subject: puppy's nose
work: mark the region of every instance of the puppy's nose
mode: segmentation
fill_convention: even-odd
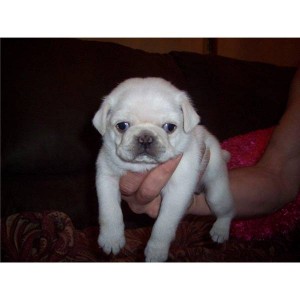
[[[146,147],[150,146],[153,142],[154,141],[154,137],[148,134],[144,134],[138,137],[138,141],[142,146]]]

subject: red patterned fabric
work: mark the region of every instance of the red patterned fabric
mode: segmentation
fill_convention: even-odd
[[[88,249],[89,242],[84,233],[76,231],[69,217],[64,213],[56,211],[46,212],[41,213],[35,212],[27,212],[11,215],[2,222],[2,235],[1,235],[4,259],[7,255],[8,261],[37,261],[41,262],[46,261],[50,262],[61,261],[82,261],[93,260],[93,256]]]
[[[242,261],[247,262],[254,261],[300,261],[300,196],[296,200],[275,213],[266,217],[248,220],[234,220],[232,225],[230,241],[220,245],[212,242],[209,236],[209,231],[214,221],[214,217],[206,217],[188,216],[180,223],[175,240],[170,247],[169,262],[199,262]],[[118,256],[105,255],[97,245],[97,239],[99,231],[99,227],[92,227],[81,230],[77,230],[68,216],[62,212],[54,211],[47,211],[43,212],[25,212],[12,215],[1,221],[1,255],[2,261],[43,262],[78,262],[82,261],[99,262],[144,262],[144,249],[151,233],[150,227],[125,230],[126,244]],[[223,143],[223,147],[231,152],[232,156],[229,166],[231,168],[254,165],[261,156],[269,140],[273,129],[266,129],[257,131],[230,139]]]
[[[60,212],[53,211],[40,213],[25,212],[13,215],[2,221],[2,261],[13,262],[144,262],[144,250],[151,233],[151,227],[125,230],[126,244],[118,256],[104,254],[97,244],[97,239],[99,231],[98,227],[92,227],[81,230],[76,230],[68,216]],[[245,241],[232,238],[227,242],[221,245],[212,242],[209,236],[209,231],[214,221],[212,217],[203,218],[192,216],[188,216],[180,223],[175,240],[171,245],[168,262],[175,262],[253,262],[262,261],[266,262],[279,261],[300,261],[300,226],[285,235],[278,235],[264,241],[253,240]]]

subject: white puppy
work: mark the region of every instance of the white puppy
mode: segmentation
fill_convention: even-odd
[[[96,163],[97,168],[96,183],[99,205],[100,234],[98,240],[105,253],[117,254],[125,244],[123,216],[120,205],[121,199],[119,188],[119,178],[128,171],[139,172],[144,172],[178,155],[183,154],[181,161],[167,184],[162,191],[163,198],[158,218],[155,223],[145,251],[146,261],[167,261],[170,244],[174,238],[178,224],[185,213],[190,204],[199,179],[203,149],[210,149],[210,160],[201,181],[205,186],[206,199],[211,209],[217,218],[210,232],[212,239],[220,243],[228,239],[231,220],[234,214],[233,203],[229,186],[226,162],[226,156],[215,137],[208,132],[203,126],[198,125],[200,119],[193,107],[186,93],[179,90],[170,83],[160,78],[133,78],[125,81],[116,87],[104,100],[100,108],[94,116],[93,123],[103,137],[103,144]]]

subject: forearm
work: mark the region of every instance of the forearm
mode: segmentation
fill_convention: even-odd
[[[264,170],[257,167],[252,167],[248,168],[241,168],[233,170],[229,172],[230,181],[230,185],[235,205],[236,213],[236,217],[240,218],[263,215],[271,213],[277,210],[290,200],[285,193],[285,188],[279,180],[271,174]],[[197,215],[211,215],[211,212],[205,200],[205,195],[203,194],[194,196],[193,202],[187,213]]]
[[[236,213],[237,217],[244,217],[257,216],[271,213],[279,209],[290,201],[294,200],[299,191],[300,185],[300,141],[299,137],[300,127],[300,69],[298,69],[292,82],[290,92],[287,109],[280,122],[274,131],[269,144],[262,158],[255,166],[247,168],[241,168],[229,171],[230,185],[236,208]],[[200,215],[207,215],[211,214],[210,210],[205,201],[205,195],[201,194],[194,197],[193,202],[188,212],[189,213]]]
[[[292,199],[289,199],[284,184],[277,175],[257,165],[258,166],[236,169],[229,172],[231,188],[236,209],[236,217],[248,217],[265,215],[272,213],[281,208],[281,207]]]

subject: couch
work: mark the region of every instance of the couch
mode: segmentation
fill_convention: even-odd
[[[1,170],[2,174],[1,205],[1,258],[3,262],[22,261],[41,262],[50,261],[71,262],[86,261],[103,262],[122,261],[135,262],[144,260],[143,250],[150,235],[153,220],[145,215],[136,215],[122,202],[126,227],[126,246],[118,256],[105,255],[97,245],[98,225],[98,207],[95,186],[95,162],[102,139],[90,122],[103,97],[125,78],[155,76],[165,78],[181,89],[186,90],[192,98],[205,126],[219,138],[223,146],[233,153],[230,168],[254,164],[262,154],[272,133],[287,105],[289,86],[296,68],[277,66],[263,63],[242,61],[218,56],[176,51],[165,54],[149,53],[112,43],[74,39],[3,39],[1,43],[2,59],[2,157]],[[169,262],[232,261],[299,261],[300,257],[300,197],[273,215],[247,220],[235,220],[232,228],[231,239],[223,245],[217,245],[210,240],[208,233],[215,218],[209,217],[186,216],[182,221],[170,250]]]

